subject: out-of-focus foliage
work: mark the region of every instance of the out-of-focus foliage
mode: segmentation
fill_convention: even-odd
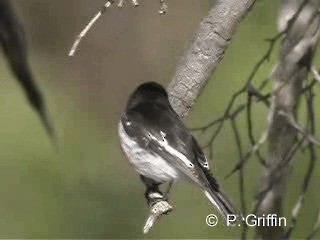
[[[152,80],[168,84],[181,54],[186,47],[202,17],[209,11],[212,0],[171,0],[168,14],[160,17],[157,12],[159,7],[158,1],[145,0],[139,8],[114,9],[105,14],[83,42],[77,55],[71,59],[67,57],[68,50],[81,28],[104,2],[85,0],[74,1],[56,0],[14,0],[14,5],[25,25],[30,44],[30,59],[36,78],[47,96],[50,111],[56,124],[60,143],[60,153],[56,153],[41,125],[35,124],[36,117],[28,106],[5,63],[4,57],[0,58],[1,95],[0,176],[0,238],[38,237],[47,238],[197,238],[235,238],[239,232],[239,228],[227,228],[221,222],[217,227],[209,228],[205,223],[205,217],[214,210],[198,189],[182,182],[173,187],[171,201],[175,207],[175,211],[156,225],[149,235],[143,236],[142,229],[148,210],[143,194],[144,188],[136,174],[129,166],[120,150],[116,133],[118,120],[129,94],[139,83]],[[271,37],[276,33],[276,23],[279,1],[258,1],[239,29],[223,61],[187,119],[188,126],[192,127],[202,125],[222,113],[228,100],[247,78],[253,66],[268,46],[264,39]],[[227,180],[223,178],[239,159],[232,134],[228,125],[214,147],[214,158],[209,163],[227,193],[239,204],[237,175]],[[320,170],[318,165],[294,238],[303,238],[311,228],[320,200],[317,183],[320,177]],[[305,160],[308,156],[301,154],[292,173],[285,209],[287,217],[298,194],[300,184],[306,168]],[[256,159],[251,159],[247,169],[246,184],[248,207],[252,202],[260,169]],[[265,124],[267,111],[262,107],[254,107],[255,133],[259,135]],[[263,68],[256,77],[256,82],[267,76],[278,55],[275,51],[270,63]],[[245,131],[245,119],[239,123]],[[201,143],[207,136],[197,136]],[[301,120],[305,105],[301,105]]]
[[[23,25],[20,22],[17,16],[10,0],[0,0],[0,45],[12,71],[21,85],[25,93],[30,104],[40,116],[43,123],[50,136],[50,137],[54,138],[54,131],[49,119],[47,112],[46,105],[43,96],[32,75],[32,72],[29,66],[28,57],[27,45],[27,41]]]

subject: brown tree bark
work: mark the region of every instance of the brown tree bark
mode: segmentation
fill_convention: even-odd
[[[171,103],[176,112],[182,117],[184,117],[192,107],[198,97],[224,56],[225,52],[229,45],[233,36],[235,33],[239,24],[249,11],[256,0],[231,0],[225,1],[221,0],[217,0],[207,16],[202,20],[193,40],[181,60],[177,67],[173,78],[168,88]]]

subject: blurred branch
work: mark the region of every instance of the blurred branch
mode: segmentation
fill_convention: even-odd
[[[318,10],[320,1],[284,0],[279,19],[279,31],[282,32],[286,29],[283,41],[282,40],[279,65],[275,74],[275,87],[273,100],[270,111],[271,119],[271,126],[268,133],[269,151],[269,155],[267,160],[268,168],[264,168],[261,178],[259,192],[263,193],[257,211],[258,215],[268,214],[272,213],[281,216],[282,210],[282,201],[286,186],[286,182],[292,165],[291,163],[295,152],[299,145],[295,144],[298,131],[302,133],[303,139],[307,138],[311,144],[315,144],[314,138],[301,127],[297,123],[294,116],[296,115],[297,107],[303,87],[303,83],[307,78],[308,71],[310,68],[314,50],[319,37],[319,23]],[[285,233],[283,227],[259,227],[256,232],[264,239],[282,239]],[[298,201],[297,209],[300,207]],[[289,152],[290,159],[287,157]],[[295,216],[293,213],[293,220]]]
[[[189,111],[212,75],[223,57],[240,22],[249,11],[255,1],[253,0],[245,0],[241,1],[233,0],[228,1],[216,1],[209,13],[202,21],[189,48],[185,52],[184,56],[176,68],[176,72],[168,88],[171,104],[180,117],[186,116]],[[149,219],[154,219],[151,223],[148,221],[149,230],[159,217],[168,212],[163,212],[163,214],[158,214],[157,217],[152,217],[155,210],[151,207]]]
[[[320,229],[320,208],[317,215],[317,218],[315,222],[312,230],[308,235],[306,238],[306,240],[310,240],[313,239],[316,234]]]
[[[270,179],[272,179],[264,189],[260,189],[256,196],[256,200],[253,207],[252,213],[257,216],[257,211],[258,213],[260,207],[268,193],[271,191],[273,186],[278,182],[281,177],[281,172],[279,175],[277,169],[285,166],[293,162],[292,161],[292,160],[303,143],[305,138],[301,138],[303,139],[298,140],[289,150],[286,154],[283,161],[277,165],[276,166],[272,166],[272,170],[270,172]],[[256,234],[258,233],[256,230]],[[255,239],[257,238],[256,236]]]
[[[264,167],[269,167],[264,158],[264,157],[260,156],[259,151],[258,153],[260,147],[267,139],[271,125],[272,115],[270,111],[268,118],[267,125],[266,129],[262,132],[261,136],[258,141],[254,140],[252,131],[253,130],[251,116],[251,112],[247,113],[247,114],[247,123],[248,125],[247,130],[249,135],[252,135],[251,137],[249,136],[250,141],[252,145],[242,159],[236,165],[232,170],[226,177],[227,178],[229,177],[237,171],[243,168],[251,156],[255,153],[257,153],[258,158],[260,162]],[[300,126],[292,116],[290,117],[280,110],[278,114],[286,116],[288,123],[303,135],[309,141],[316,145],[319,145],[319,143],[313,135],[309,133]],[[269,109],[270,105],[268,99],[272,97],[281,90],[284,84],[277,89],[272,92],[265,95],[260,95],[262,94],[258,92],[254,95],[258,97],[258,102],[262,100]],[[312,81],[311,83],[302,89],[300,95],[311,89],[314,85],[316,81]],[[250,111],[251,100],[248,95],[247,108],[247,112]],[[240,104],[239,108],[243,106],[245,104]],[[195,130],[204,129],[203,128],[196,128]],[[265,86],[263,82],[261,86]],[[241,112],[236,112],[239,113]]]
[[[289,124],[305,137],[306,139],[315,145],[320,146],[320,142],[310,133],[306,132],[308,131],[303,128],[303,127],[299,125],[292,114],[289,114],[285,112],[281,111],[280,110],[278,114],[285,117],[287,120],[288,124]]]
[[[289,239],[296,226],[301,209],[305,201],[305,195],[309,187],[313,174],[315,167],[316,158],[317,158],[315,149],[314,145],[311,141],[308,143],[308,147],[310,156],[309,165],[306,173],[304,179],[303,183],[301,187],[300,196],[299,196],[297,201],[292,210],[291,222],[291,226],[287,229],[284,235],[284,239]],[[309,90],[305,95],[306,100],[307,104],[308,116],[308,123],[310,130],[309,130],[311,134],[315,134],[315,121],[314,104],[314,100],[313,89],[309,89]]]
[[[46,105],[41,91],[35,81],[32,75],[28,60],[27,43],[25,33],[22,25],[15,13],[15,12],[10,0],[0,0],[0,44],[2,48],[13,73],[14,74],[24,90],[30,104],[40,116],[41,119],[47,131],[56,145],[56,140],[53,126],[51,124]]]
[[[320,84],[320,74],[319,73],[313,65],[311,68],[311,71],[315,80],[317,80]]]
[[[281,33],[267,40],[269,46],[264,54],[258,61],[254,66],[248,78],[243,86],[237,92],[233,94],[227,106],[223,116],[219,117],[213,121],[202,127],[191,129],[204,132],[218,124],[218,126],[212,135],[206,147],[209,147],[209,153],[211,158],[212,152],[213,144],[215,140],[218,136],[224,125],[225,121],[229,120],[240,114],[243,110],[247,109],[248,133],[249,137],[252,147],[237,165],[231,173],[227,177],[236,171],[240,169],[247,160],[251,157],[252,153],[256,153],[261,164],[266,165],[265,161],[259,151],[260,146],[265,140],[260,139],[257,143],[253,135],[253,128],[251,119],[251,115],[252,97],[258,102],[263,102],[268,108],[270,104],[268,100],[271,96],[271,94],[262,94],[261,92],[267,85],[274,73],[275,69],[271,72],[269,77],[262,82],[258,89],[255,88],[252,83],[257,73],[260,69],[263,64],[269,61],[275,45],[282,35]],[[237,101],[238,98],[244,94],[247,94],[247,102],[239,105],[236,109],[232,111],[233,107]],[[265,134],[263,134],[262,138],[266,138]]]
[[[160,6],[159,14],[162,15],[166,14],[168,9],[168,6],[166,0],[160,0],[161,8]]]
[[[239,189],[240,195],[241,211],[242,215],[246,216],[247,208],[245,198],[245,173],[244,169],[240,169],[239,174]],[[238,151],[240,162],[243,156],[243,151],[242,142],[237,124],[236,123],[235,119],[231,119],[231,126],[233,131],[236,144]],[[246,239],[247,237],[247,228],[248,228],[247,224],[242,224],[242,232],[241,239]]]
[[[268,123],[268,127],[262,132],[261,136],[257,142],[250,148],[244,156],[236,165],[232,170],[226,177],[227,178],[234,174],[236,171],[241,170],[250,157],[257,152],[262,144],[264,144],[267,139],[270,125]],[[265,162],[263,166],[267,166]]]

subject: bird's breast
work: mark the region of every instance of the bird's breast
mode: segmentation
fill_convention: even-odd
[[[179,174],[177,170],[170,165],[169,165],[167,161],[157,154],[151,152],[144,148],[140,147],[138,143],[126,133],[122,124],[120,120],[118,131],[120,139],[121,146],[131,164],[132,164],[137,172],[142,175],[160,183],[161,182],[166,182],[174,180],[178,178]]]

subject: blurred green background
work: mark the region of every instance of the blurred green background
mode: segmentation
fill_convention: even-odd
[[[67,54],[76,35],[103,4],[103,0],[79,0],[75,1],[55,0],[13,0],[17,11],[24,23],[28,35],[31,64],[37,81],[45,93],[51,115],[59,135],[60,149],[57,153],[52,146],[37,116],[26,102],[22,91],[9,70],[2,54],[0,58],[1,98],[0,155],[0,238],[238,238],[240,228],[227,228],[222,223],[212,229],[205,224],[205,217],[215,211],[197,187],[178,182],[171,194],[171,201],[175,207],[175,211],[160,221],[147,236],[142,234],[142,228],[149,211],[144,199],[144,188],[136,174],[130,167],[120,149],[117,136],[117,123],[128,96],[139,83],[152,80],[167,85],[170,81],[180,57],[188,45],[201,19],[206,15],[212,4],[213,0],[170,0],[168,14],[161,17],[157,13],[159,5],[157,0],[142,0],[140,8],[113,9],[106,13],[83,41],[75,57],[70,59]],[[249,75],[253,67],[268,47],[264,39],[274,36],[276,32],[276,23],[279,1],[266,1],[259,0],[241,25],[221,64],[186,120],[188,127],[200,126],[221,115],[232,94],[240,88]],[[210,163],[214,173],[227,193],[239,206],[238,174],[226,180],[224,178],[238,160],[238,154],[230,126],[228,122],[214,145],[213,158]],[[318,163],[294,237],[303,239],[311,229],[320,205],[319,183],[320,172]],[[300,153],[290,178],[285,204],[285,213],[289,225],[291,209],[298,195],[303,177],[307,167],[308,156]],[[247,206],[251,206],[261,170],[256,158],[252,158],[246,169],[246,192]],[[253,107],[255,132],[257,138],[264,127],[267,113],[264,107]],[[276,60],[277,47],[270,62],[266,64],[255,78],[255,82],[261,81],[267,76]],[[247,139],[245,119],[241,118],[238,123],[241,128],[243,138]],[[200,142],[204,144],[206,136],[197,135]],[[319,124],[319,106],[316,107],[317,121]],[[249,147],[248,140],[245,146]]]

